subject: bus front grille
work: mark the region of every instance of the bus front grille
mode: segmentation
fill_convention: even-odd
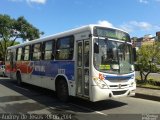
[[[118,85],[109,85],[110,88],[114,88],[118,89],[120,86]],[[129,86],[129,84],[122,84],[121,83],[121,88],[125,88]]]
[[[122,91],[112,91],[113,95],[121,95],[126,93],[127,91],[128,90],[124,90]]]

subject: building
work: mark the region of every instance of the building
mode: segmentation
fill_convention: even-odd
[[[158,31],[157,33],[156,31],[156,36],[158,41],[160,41],[160,31]]]
[[[138,37],[133,37],[132,39],[133,43],[132,41],[133,45],[133,47],[134,45],[137,51],[142,45],[153,45],[155,41],[155,37],[154,37],[150,34],[146,34],[148,35],[144,35],[144,37],[136,38]]]

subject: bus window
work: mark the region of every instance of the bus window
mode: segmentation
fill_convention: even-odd
[[[45,46],[44,51],[44,60],[49,60],[53,59],[53,53],[52,55],[53,49],[53,41],[47,41],[46,43],[45,41],[44,48]]]
[[[33,47],[33,53],[32,60],[40,60],[41,58],[41,44],[39,42],[38,44],[34,44]]]
[[[30,46],[25,46],[24,49],[24,60],[27,61],[30,59]]]
[[[7,50],[7,52],[6,61],[10,61],[10,58],[11,50]]]
[[[89,67],[89,41],[85,41],[85,42],[84,46],[85,44],[84,49],[84,63],[85,67]]]
[[[56,59],[59,60],[72,60],[73,56],[74,43],[74,39],[73,36],[68,36],[70,37],[61,38],[57,40],[56,49]]]
[[[16,54],[17,61],[21,61],[23,59],[22,55],[23,57],[23,48],[21,47],[22,48],[17,48],[17,56]]]

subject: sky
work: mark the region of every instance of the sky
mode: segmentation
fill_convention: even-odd
[[[160,0],[0,0],[0,14],[6,14],[16,19],[21,16],[24,16],[26,20],[41,31],[45,33],[43,37],[61,32],[86,25],[91,24],[102,24],[109,27],[116,27],[127,31],[133,37],[142,37],[147,34],[151,34],[151,35],[155,36],[157,31],[160,31],[160,13],[159,15],[160,7]]]

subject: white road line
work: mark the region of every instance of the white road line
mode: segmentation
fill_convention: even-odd
[[[108,116],[108,115],[102,112],[93,110],[85,107],[81,106],[71,103],[69,104],[80,108],[83,109],[93,112],[95,112],[95,113],[103,115]]]
[[[103,115],[108,116],[108,115],[102,112],[96,111],[94,111],[98,114],[99,114]]]
[[[37,102],[31,99],[26,99],[28,100],[22,100],[16,101],[12,101],[0,103],[0,107],[8,105],[19,104],[28,103],[32,103],[30,104],[34,103],[38,103]],[[11,107],[10,106],[10,108],[11,108]]]
[[[47,107],[53,110],[58,109],[63,111],[65,109],[59,108],[59,105],[58,107],[56,106],[52,107]]]
[[[15,87],[22,89],[26,91],[30,91],[31,90],[21,87],[15,85]]]

